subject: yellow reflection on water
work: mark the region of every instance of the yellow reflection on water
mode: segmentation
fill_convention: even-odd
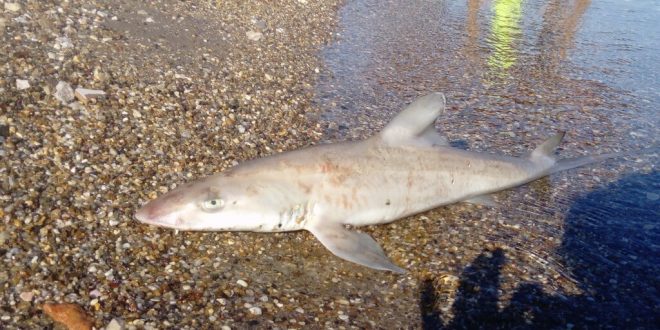
[[[517,61],[517,52],[514,43],[518,39],[521,32],[519,27],[522,10],[522,0],[495,0],[492,7],[493,15],[491,26],[491,32],[488,41],[491,45],[492,49],[492,53],[488,59],[488,65],[498,73],[502,74]]]

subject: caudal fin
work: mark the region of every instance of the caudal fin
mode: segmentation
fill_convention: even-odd
[[[548,174],[556,173],[557,172],[570,169],[597,162],[603,161],[608,159],[636,155],[651,154],[660,151],[660,147],[653,147],[644,149],[623,152],[602,154],[590,156],[586,156],[570,159],[562,159],[557,161],[556,164],[551,167]]]
[[[545,141],[529,154],[529,158],[537,164],[544,164],[549,167],[546,172],[546,175],[570,169],[613,158],[635,155],[649,154],[660,151],[660,147],[653,147],[644,149],[615,153],[611,153],[581,157],[570,159],[558,159],[555,155],[556,149],[561,142],[565,134],[566,133],[562,131]]]

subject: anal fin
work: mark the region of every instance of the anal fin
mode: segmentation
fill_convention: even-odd
[[[327,249],[340,258],[371,268],[381,270],[386,270],[401,274],[405,273],[405,270],[393,264],[387,257],[382,249],[374,239],[366,234],[346,229],[343,225],[336,223],[330,224],[318,224],[305,229],[312,233]]]

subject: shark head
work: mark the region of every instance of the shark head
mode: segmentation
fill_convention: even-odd
[[[251,184],[247,184],[243,181],[221,175],[216,175],[183,185],[174,189],[142,206],[135,214],[136,219],[142,223],[181,230],[234,231],[248,230],[256,231],[266,226],[271,226],[277,223],[279,213],[270,208],[274,201],[263,199],[268,198],[268,194],[260,194],[260,187]]]

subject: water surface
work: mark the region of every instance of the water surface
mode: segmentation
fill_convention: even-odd
[[[651,0],[631,1],[548,0],[386,1],[350,1],[342,8],[338,40],[322,52],[327,68],[317,87],[317,103],[322,108],[327,140],[359,139],[374,134],[412,99],[432,91],[443,91],[448,97],[448,112],[437,121],[437,129],[447,135],[454,146],[466,149],[520,155],[560,129],[568,132],[559,154],[565,157],[658,146],[660,86],[660,4]],[[418,249],[419,267],[432,274],[422,281],[419,304],[425,326],[468,327],[472,325],[523,326],[533,324],[548,326],[624,326],[653,327],[659,314],[660,190],[656,156],[640,156],[570,171],[497,195],[501,205],[491,210],[462,204],[436,210],[423,216],[396,223],[397,229],[383,229],[381,239],[403,228],[418,235],[392,244],[405,244]],[[448,289],[440,283],[451,274],[459,278],[459,286]],[[474,294],[475,286],[490,289],[489,294]]]

